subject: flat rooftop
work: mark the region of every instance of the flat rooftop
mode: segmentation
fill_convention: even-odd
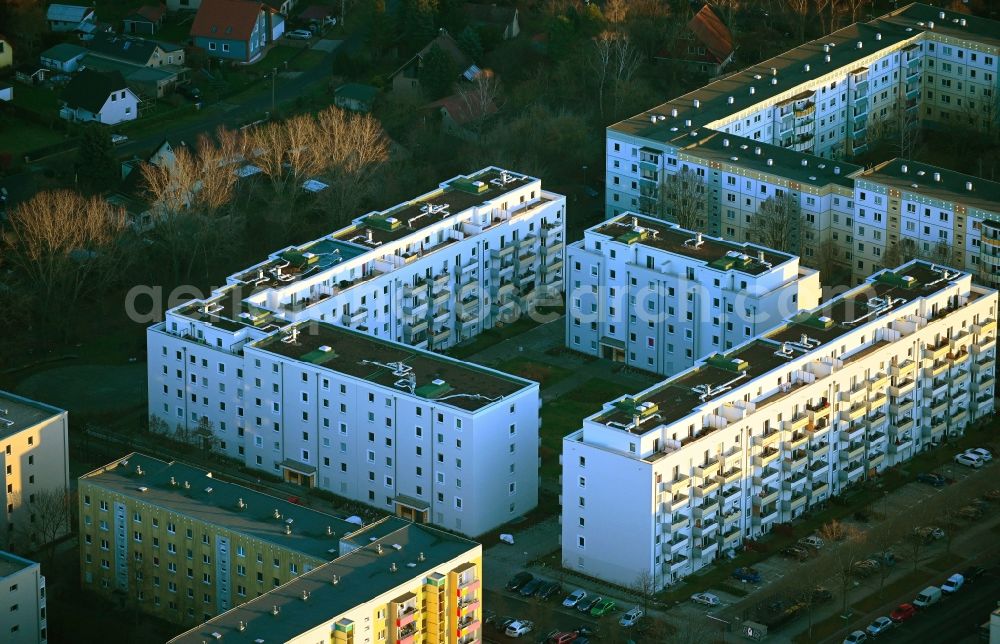
[[[703,404],[753,380],[796,358],[811,352],[822,352],[825,346],[840,336],[874,320],[884,318],[901,305],[933,294],[949,286],[967,274],[950,269],[941,269],[922,261],[913,261],[893,271],[884,271],[870,278],[868,282],[795,318],[784,325],[723,354],[713,354],[693,368],[661,383],[654,388],[636,396],[623,398],[613,407],[594,416],[593,421],[642,435],[660,424],[669,424],[687,416]],[[801,385],[795,383],[765,399],[764,404],[789,394]],[[637,407],[645,402],[656,406],[655,411],[643,413]],[[698,427],[699,438],[715,430]],[[643,418],[637,427],[632,424],[636,414]]]
[[[6,551],[0,551],[0,578],[4,578],[10,576],[30,567],[38,565],[37,563],[23,558]]]
[[[1000,22],[989,19],[940,8],[921,3],[912,3],[879,19],[889,21],[918,30],[944,34],[950,36],[1000,46]],[[934,26],[932,31],[929,26],[932,21]]]
[[[339,538],[359,529],[357,525],[328,514],[236,484],[221,480],[208,471],[176,461],[167,462],[139,453],[134,453],[81,477],[82,481],[155,506],[161,507],[196,520],[211,524],[323,560],[330,560],[339,555]],[[285,526],[291,526],[291,533],[286,535]],[[245,503],[242,510],[239,506],[240,498]]]
[[[221,641],[236,644],[274,643],[291,641],[305,631],[318,627],[362,604],[387,593],[401,585],[418,585],[429,572],[468,553],[479,547],[476,543],[423,525],[413,524],[391,516],[373,525],[382,535],[373,542],[367,541],[364,546],[296,578],[288,583],[216,617],[171,640],[169,644],[200,644],[217,640],[216,633],[222,636]],[[382,545],[382,555],[377,552],[377,545]],[[276,606],[279,614],[272,614]]]
[[[194,300],[175,309],[175,313],[192,320],[209,323],[222,329],[234,333],[246,328],[256,328],[266,332],[275,331],[288,322],[276,316],[271,312],[248,303],[244,300],[254,293],[256,288],[239,284],[218,289],[211,297],[204,300]]]
[[[958,201],[967,206],[1000,213],[1000,183],[927,164],[897,158],[882,163],[863,173],[857,178],[875,181],[905,191],[912,192],[943,201]]]
[[[727,164],[737,164],[741,167],[767,174],[775,174],[787,179],[818,187],[837,185],[847,188],[853,188],[853,178],[865,168],[861,166],[840,160],[836,161],[739,136],[711,130],[705,130],[682,150],[704,160]]]
[[[678,226],[640,215],[627,212],[605,223],[595,226],[589,230],[627,244],[638,244],[700,261],[720,271],[734,270],[752,275],[760,275],[775,266],[790,260],[794,256],[749,243],[741,244],[702,234],[698,244],[696,236],[700,233],[687,230]],[[761,251],[765,255],[762,263],[759,258]]]
[[[474,411],[532,386],[533,382],[386,340],[373,337],[357,331],[321,322],[307,321],[288,327],[283,333],[271,335],[250,345],[256,348],[390,388],[409,392],[418,397],[470,411]]]
[[[0,441],[19,432],[66,413],[64,410],[19,396],[12,393],[0,390]]]

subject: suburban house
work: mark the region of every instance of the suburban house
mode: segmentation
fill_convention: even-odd
[[[46,12],[46,20],[51,31],[56,32],[72,32],[82,29],[87,24],[93,25],[96,21],[96,16],[93,7],[61,4],[50,4]]]
[[[463,12],[469,24],[480,29],[494,29],[497,34],[501,35],[503,40],[508,40],[517,37],[520,32],[518,11],[516,7],[502,6],[491,4],[466,3],[463,8]]]
[[[456,42],[446,30],[442,29],[437,37],[435,38],[391,75],[392,85],[392,91],[397,94],[419,95],[422,91],[419,78],[421,68],[424,57],[436,46],[446,53],[454,62],[460,73],[464,72],[473,66],[473,62],[458,46]]]
[[[156,5],[144,5],[126,16],[123,20],[123,33],[128,34],[137,34],[154,35],[161,26],[166,12],[166,7],[160,3]]]
[[[466,140],[473,141],[479,138],[479,130],[478,126],[483,120],[496,113],[498,109],[492,100],[478,101],[474,94],[462,94],[458,93],[431,103],[426,107],[438,110],[440,115],[442,130],[451,135]]]
[[[85,69],[74,77],[64,89],[62,99],[64,105],[59,116],[67,120],[87,122],[94,121],[110,125],[136,119],[138,110],[138,98],[132,90],[128,88],[124,78],[120,72],[101,72]]]
[[[185,61],[185,52],[183,47],[179,45],[135,37],[112,34],[96,34],[94,38],[87,42],[87,48],[93,53],[101,57],[118,60],[145,67],[183,66]]]
[[[158,207],[150,200],[142,168],[147,165],[172,168],[175,160],[174,150],[175,146],[187,146],[186,142],[182,140],[173,144],[165,138],[146,158],[136,156],[121,162],[121,180],[117,189],[106,198],[108,202],[124,209],[130,225],[138,232],[149,230],[155,222]]]
[[[284,16],[288,16],[295,5],[295,0],[263,0],[264,3],[276,12],[281,14]]]
[[[378,91],[374,86],[356,83],[347,83],[337,88],[334,93],[334,104],[339,108],[357,112],[362,112],[366,113],[371,111]]]
[[[141,98],[162,97],[170,93],[172,87],[188,79],[189,75],[189,68],[172,65],[168,65],[161,67],[146,67],[111,58],[104,57],[93,53],[88,53],[82,60],[80,64],[81,68],[104,72],[118,72],[124,77],[128,86]]]
[[[10,41],[0,33],[0,69],[11,67],[13,64],[13,50]]]
[[[269,41],[270,26],[273,10],[260,2],[252,0],[202,0],[190,32],[194,45],[204,50],[211,57],[248,63],[254,62],[262,56]]]
[[[720,74],[733,59],[735,51],[735,43],[731,32],[714,10],[707,3],[696,13],[686,25],[686,29],[677,39],[673,48],[661,51],[654,58],[682,62],[699,71],[714,76]]]
[[[44,51],[40,55],[40,62],[43,67],[56,72],[67,73],[72,73],[77,71],[84,56],[88,53],[88,49],[82,46],[71,43],[60,43]]]
[[[168,12],[191,11],[196,11],[200,8],[201,0],[166,0],[166,5]]]

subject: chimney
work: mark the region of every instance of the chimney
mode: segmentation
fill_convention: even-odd
[[[418,556],[418,561],[422,562],[425,561],[425,556],[423,552],[420,552]]]
[[[824,43],[823,48],[824,53],[829,53],[830,49],[829,44],[825,44]]]
[[[656,115],[650,115],[650,122],[655,123],[657,122],[657,118]]]
[[[305,601],[309,599],[310,595],[309,591],[307,590],[303,590],[301,594],[301,597],[303,601]]]
[[[693,107],[697,109],[698,108],[700,108],[700,100],[698,99],[694,99],[693,102]]]
[[[777,70],[775,67],[771,67],[770,69],[772,77],[773,76],[777,76],[778,71]]]
[[[967,181],[965,185],[967,191],[972,191],[973,189],[973,184],[971,181]]]
[[[184,489],[190,489],[190,484],[188,481],[184,481],[183,485]]]
[[[807,62],[804,66],[804,70],[805,72],[809,72],[810,70],[811,69],[809,64]]]
[[[685,127],[690,127],[692,123],[691,119],[686,119],[684,122]]]
[[[876,33],[875,35],[875,39],[878,41],[879,41],[883,38],[882,37],[881,33]]]
[[[946,14],[944,11],[940,11],[939,14],[939,19],[943,20],[946,19]]]
[[[834,173],[835,175],[839,175],[840,173],[840,168],[839,166],[835,166],[834,169]]]
[[[176,477],[172,476],[170,478],[170,485],[174,487],[178,486],[177,485]]]
[[[671,111],[671,116],[673,117],[677,117],[678,115],[678,111],[676,108],[672,108]]]
[[[967,22],[965,18],[961,18],[959,21],[959,22],[962,27],[965,27],[967,23]]]
[[[933,174],[933,178],[935,182],[940,182],[941,178],[940,173],[938,172],[934,172]]]
[[[240,620],[238,624],[238,628],[240,632],[245,631],[246,627],[246,625],[244,621]]]
[[[802,159],[801,162],[801,164],[803,167],[808,166],[808,159]]]
[[[765,253],[763,250],[759,250],[758,253],[758,261],[762,263],[765,261]]]
[[[246,508],[246,504],[242,497],[238,499],[237,506],[240,510],[242,510]]]
[[[934,22],[932,21],[928,21],[927,25],[929,29],[934,29]]]
[[[828,54],[824,56],[824,60],[826,63],[830,63],[831,61],[831,56]]]
[[[761,155],[762,151],[761,147],[757,146],[754,151],[755,151],[755,154],[759,156]]]
[[[908,172],[908,167],[906,164],[902,164],[901,167],[901,172],[905,174],[906,173]]]
[[[291,535],[292,530],[290,525],[286,524],[285,523],[284,531],[285,535]]]
[[[398,568],[395,562],[392,562],[390,568],[390,572],[392,572],[394,573],[398,571]]]
[[[857,49],[862,49],[863,47],[863,42],[859,40],[856,45]]]
[[[327,536],[333,536],[334,532],[333,534],[332,526],[329,526],[329,524],[326,528],[326,532]]]
[[[773,160],[772,158],[768,158],[766,162],[767,166],[773,166]]]
[[[728,139],[726,138],[724,138],[722,142],[724,148],[725,147],[729,147],[730,143]]]
[[[755,93],[755,88],[752,86],[750,86],[749,90],[749,94],[752,95],[756,94]]]
[[[381,543],[377,543],[379,544],[376,544],[376,552],[379,556],[383,554],[383,549]]]
[[[340,580],[338,575],[333,575],[331,579],[331,583],[334,585],[338,585]]]
[[[730,105],[734,104],[734,97],[732,96],[728,96],[727,101],[728,104]]]
[[[141,465],[137,465],[135,471],[136,475],[138,475],[140,476],[144,474],[143,469],[142,471]]]
[[[773,85],[777,85],[778,81],[778,79],[776,78],[772,78],[771,80],[771,84]]]

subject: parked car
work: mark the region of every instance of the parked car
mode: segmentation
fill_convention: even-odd
[[[868,641],[868,637],[865,632],[860,630],[856,630],[851,633],[843,640],[843,644],[861,644]]]
[[[984,464],[982,458],[977,455],[962,452],[954,457],[954,463],[975,469],[981,468]]]
[[[717,606],[721,604],[720,600],[716,595],[709,593],[696,593],[691,596],[691,600],[697,603],[709,606]]]
[[[937,527],[930,526],[928,527],[915,527],[913,533],[916,537],[921,538],[928,542],[939,539],[944,538],[944,531]]]
[[[535,578],[532,574],[525,571],[521,571],[513,576],[506,584],[506,589],[509,591],[518,591],[526,584]]]
[[[965,582],[970,583],[981,576],[986,573],[986,569],[982,567],[970,567],[962,573]]]
[[[600,596],[595,596],[583,600],[578,603],[576,607],[578,611],[585,613],[589,613],[594,606],[601,602],[603,598]]]
[[[798,543],[805,546],[816,549],[821,549],[824,545],[824,541],[820,537],[814,536],[809,536],[799,539]]]
[[[757,570],[746,567],[737,568],[732,574],[732,577],[744,582],[757,583],[761,582],[762,578],[761,574]]]
[[[916,609],[911,603],[902,603],[888,615],[892,621],[898,624],[907,621],[916,615]]]
[[[785,548],[780,551],[781,555],[786,557],[793,558],[799,561],[802,561],[809,558],[810,554],[809,550],[801,546],[794,545]]]
[[[285,36],[287,39],[298,40],[307,40],[312,39],[313,35],[309,30],[303,29],[298,29],[286,32]]]
[[[942,593],[940,588],[935,586],[929,586],[919,593],[912,603],[917,609],[924,609],[928,608],[941,600]]]
[[[587,597],[587,592],[581,589],[576,589],[564,599],[562,605],[570,608],[574,607]]]
[[[965,453],[975,455],[982,459],[984,463],[989,463],[992,459],[992,453],[988,449],[982,448],[970,448],[965,451]]]
[[[984,494],[984,498],[989,501],[994,502],[1000,501],[1000,489],[993,489],[988,491]]]
[[[972,521],[982,517],[983,512],[980,508],[974,505],[969,505],[963,507],[956,511],[957,516],[963,519]]]
[[[964,584],[965,579],[962,574],[955,573],[950,576],[941,584],[940,589],[944,594],[952,594],[958,591]]]
[[[574,631],[553,631],[548,635],[544,641],[547,644],[569,644],[577,638],[578,634]]]
[[[888,631],[895,626],[894,622],[889,618],[885,616],[880,616],[873,621],[866,629],[867,634],[872,637],[876,637],[881,634]]]
[[[189,84],[178,85],[176,91],[183,96],[193,101],[197,101],[201,99],[201,92],[199,88]]]
[[[531,597],[547,582],[539,578],[534,578],[526,583],[520,588],[519,593],[522,597]]]
[[[549,600],[553,595],[562,590],[560,584],[554,581],[549,581],[543,583],[536,592],[537,597],[542,600]]]
[[[627,628],[635,625],[644,615],[644,611],[639,607],[635,607],[623,614],[619,621],[620,625]]]
[[[878,571],[879,567],[878,563],[874,560],[869,559],[855,562],[852,568],[853,573],[858,577],[865,578]]]
[[[590,615],[594,617],[600,617],[614,611],[616,607],[616,605],[614,601],[610,599],[604,599],[591,608]]]
[[[122,134],[111,134],[111,141],[112,145],[116,146],[121,145],[129,141],[129,136]]]
[[[829,590],[822,586],[817,586],[810,592],[810,601],[814,604],[822,603],[832,599],[832,594]]]
[[[527,634],[533,629],[533,622],[526,620],[515,620],[508,625],[504,633],[509,637],[517,638]]]
[[[935,473],[919,473],[916,478],[917,481],[931,485],[935,487],[942,487],[946,485],[946,481],[944,477]]]

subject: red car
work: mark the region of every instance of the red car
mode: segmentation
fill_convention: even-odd
[[[913,604],[905,603],[900,605],[890,613],[889,617],[893,622],[898,624],[907,621],[916,615],[917,611]]]
[[[549,637],[547,641],[551,644],[568,644],[577,638],[578,633],[574,631],[569,632],[558,632]]]

